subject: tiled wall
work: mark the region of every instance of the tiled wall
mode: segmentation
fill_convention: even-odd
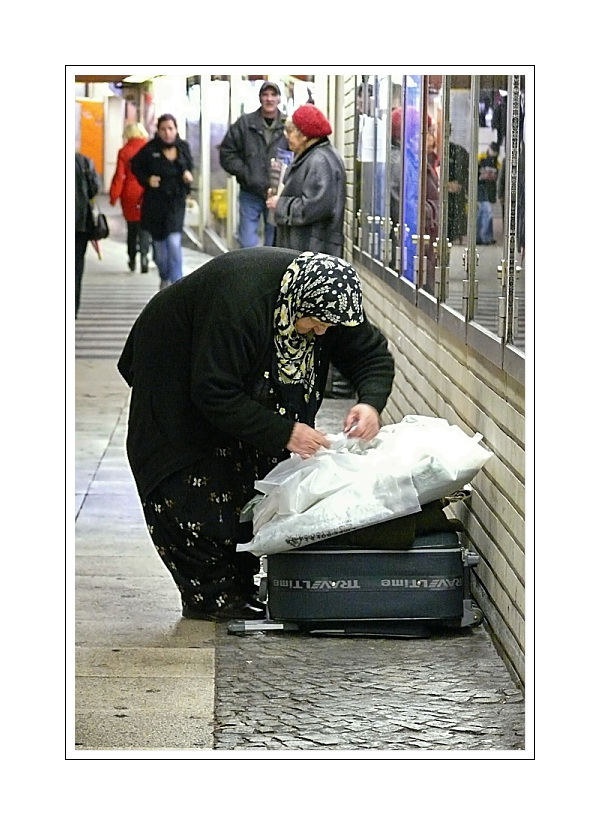
[[[383,281],[364,268],[358,267],[363,283],[366,313],[387,337],[395,359],[397,372],[393,391],[384,414],[384,423],[398,422],[407,414],[438,416],[458,425],[466,434],[482,433],[484,446],[494,454],[473,481],[473,496],[469,504],[455,507],[455,513],[466,524],[468,545],[480,554],[480,562],[473,572],[473,595],[483,610],[499,649],[516,677],[524,684],[525,610],[525,486],[525,447],[524,388],[403,298]],[[346,165],[348,170],[349,207],[352,202],[353,137],[352,118],[353,84],[346,83],[347,117]],[[348,209],[346,260],[352,261],[350,228],[352,215]]]

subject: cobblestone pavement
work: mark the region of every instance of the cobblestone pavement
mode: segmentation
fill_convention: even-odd
[[[242,636],[228,635],[225,625],[217,630],[215,750],[261,749],[266,750],[524,750],[524,697],[511,679],[484,626],[461,631],[443,631],[427,639],[335,638],[272,632]]]
[[[216,694],[214,746],[216,750],[442,750],[525,750],[525,708],[523,694],[515,685],[483,625],[473,629],[443,632],[426,639],[327,638],[308,635],[272,632],[242,636],[228,635],[225,625],[216,628]],[[326,432],[339,433],[344,414],[353,402],[331,398],[324,403],[316,422]]]

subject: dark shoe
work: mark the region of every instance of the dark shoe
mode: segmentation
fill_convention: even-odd
[[[146,256],[142,256],[141,261],[141,272],[145,274],[146,273],[148,273],[148,259]]]
[[[136,264],[135,265],[135,260],[129,259],[128,264],[129,270],[134,273]]]
[[[194,606],[185,603],[182,608],[182,618],[219,622],[227,622],[234,619],[243,620],[262,619],[266,616],[264,606],[258,607],[260,603],[255,600],[247,601],[242,597],[235,597],[221,607],[216,606],[211,608],[202,609],[200,605]]]

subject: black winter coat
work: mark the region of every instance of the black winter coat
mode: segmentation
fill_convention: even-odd
[[[273,137],[268,147],[264,136],[265,126],[260,109],[242,116],[230,126],[220,146],[220,163],[224,170],[236,177],[241,189],[266,199],[267,191],[270,186],[270,160],[276,158],[278,149],[288,150],[288,143],[284,131],[285,118],[278,114]]]
[[[100,186],[100,181],[93,162],[90,158],[80,153],[75,153],[75,232],[85,232],[89,229],[90,202],[98,193]]]
[[[277,225],[275,245],[283,247],[343,256],[343,223],[346,193],[346,174],[342,158],[326,137],[311,146],[294,160],[286,172],[283,189],[275,210],[275,221]]]
[[[463,146],[449,141],[449,152],[448,181],[460,184],[459,192],[448,192],[448,239],[452,242],[467,234],[467,203],[469,176],[469,153]]]
[[[478,169],[478,178],[477,201],[484,202],[495,203],[497,198],[497,182],[500,163],[497,157],[486,156],[479,160]]]
[[[298,251],[268,247],[235,250],[219,256],[153,297],[133,325],[117,367],[132,390],[127,441],[129,462],[142,500],[165,478],[218,448],[245,441],[268,455],[278,456],[288,442],[295,422],[261,404],[265,370],[272,370],[274,346],[273,317],[283,275]],[[356,386],[359,400],[382,411],[391,390],[395,366],[384,336],[366,319],[357,327],[333,327],[316,339],[321,353],[317,383],[323,397],[330,359]]]
[[[148,142],[131,160],[131,170],[144,189],[141,214],[141,226],[150,232],[154,240],[164,240],[169,234],[182,231],[185,217],[185,204],[190,188],[181,178],[185,170],[192,172],[193,166],[190,148],[187,142],[177,137],[175,143],[179,155],[175,161],[169,161],[162,152],[162,143],[155,138]],[[160,186],[154,189],[148,185],[150,175],[158,175],[161,179]]]

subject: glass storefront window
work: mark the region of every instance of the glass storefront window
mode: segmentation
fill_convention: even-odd
[[[390,254],[386,263],[396,273],[400,271],[402,264],[402,235],[401,231],[402,217],[402,200],[401,196],[402,178],[403,142],[402,131],[402,116],[404,101],[404,77],[391,75],[391,82],[390,143],[388,155],[389,205],[389,220]]]
[[[227,174],[220,164],[219,147],[227,131],[229,124],[230,90],[230,80],[211,80],[208,90],[209,94],[208,106],[210,133],[210,193],[208,226],[218,235],[222,238],[226,238],[227,220]]]
[[[355,181],[355,201],[356,209],[355,242],[361,251],[371,252],[372,244],[373,198],[373,182],[375,158],[374,76],[362,75],[356,90],[356,118],[357,130],[356,134]]]
[[[402,192],[404,205],[402,235],[402,276],[412,283],[416,283],[418,278],[419,250],[419,211],[421,140],[422,96],[422,76],[406,75],[404,116],[403,170],[403,185]]]
[[[201,219],[199,204],[200,198],[202,171],[202,159],[200,126],[201,108],[201,88],[199,76],[194,76],[187,79],[187,101],[185,114],[186,120],[186,139],[190,147],[194,168],[193,174],[194,178],[191,195],[191,199],[195,205],[195,209],[186,211],[186,222],[190,213],[192,217],[188,225],[198,233],[200,233]]]
[[[511,292],[507,295],[506,318],[506,335],[508,342],[524,352],[525,348],[525,76],[515,76],[511,78],[509,93],[509,120],[507,130],[507,157],[501,168],[499,186],[505,241],[505,254],[502,263],[501,277],[509,283]]]
[[[466,250],[469,215],[469,187],[470,161],[472,153],[471,122],[471,76],[450,76],[448,85],[447,118],[445,125],[445,153],[443,166],[445,184],[446,246],[443,252],[442,273],[446,274],[445,291],[445,302],[459,313],[465,315],[465,305],[463,301],[463,282],[466,278]]]
[[[387,239],[389,232],[387,228],[388,220],[386,206],[386,170],[388,154],[387,149],[387,128],[389,113],[389,80],[388,76],[374,76],[373,80],[374,98],[374,146],[375,150],[373,192],[373,209],[371,231],[372,236],[371,253],[376,260],[381,261],[385,259],[387,248]]]
[[[423,289],[438,298],[440,290],[439,284],[440,272],[438,261],[440,230],[441,197],[440,192],[440,166],[442,159],[441,137],[443,132],[442,88],[442,76],[428,76],[426,124],[424,156],[425,176],[421,230],[423,241],[421,248],[424,256],[421,264],[420,283]]]
[[[476,178],[476,202],[472,206],[476,213],[475,226],[475,243],[477,251],[475,274],[476,284],[473,320],[500,338],[504,337],[503,324],[499,321],[502,316],[500,308],[505,298],[505,291],[499,274],[504,251],[503,246],[504,224],[502,206],[499,190],[501,170],[506,158],[507,102],[508,77],[495,78],[480,76],[479,81],[479,112]]]
[[[524,77],[448,75],[365,75],[356,77],[355,158],[354,192],[355,196],[354,246],[374,263],[383,263],[390,274],[397,274],[419,289],[424,307],[431,304],[423,292],[445,304],[460,319],[474,322],[473,328],[491,333],[499,340],[524,349],[525,298],[525,178]],[[510,194],[510,221],[506,214]],[[510,169],[507,165],[509,155],[513,160]]]

